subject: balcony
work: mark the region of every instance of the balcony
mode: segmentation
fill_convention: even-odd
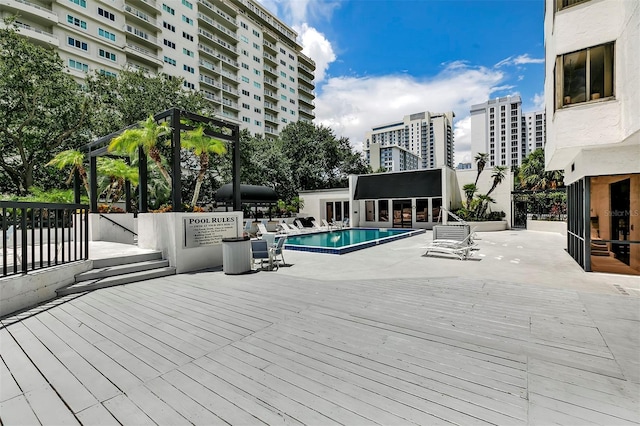
[[[22,35],[29,38],[34,42],[40,44],[48,46],[59,47],[59,40],[54,34],[49,32],[32,26],[28,24],[22,23],[16,21],[15,24],[17,27],[17,32]]]
[[[278,52],[276,46],[272,43],[268,41],[266,40],[267,39],[263,40],[263,45],[266,51],[267,49],[273,52],[273,54],[277,54]]]
[[[155,73],[156,70],[154,68],[153,70],[148,67],[141,65],[128,61],[127,61],[125,65],[126,67],[134,70],[135,71],[141,71],[148,74]]]
[[[149,64],[153,66],[162,66],[163,62],[158,56],[156,52],[151,50],[140,47],[130,43],[126,43],[123,49],[129,58],[129,56],[134,56],[136,60]]]
[[[225,50],[234,55],[237,56],[237,49],[229,43],[222,40],[210,32],[200,28],[198,30],[199,35],[215,43],[219,46],[223,47]]]
[[[237,21],[231,16],[225,12],[215,6],[209,2],[205,0],[198,0],[198,3],[204,6],[211,11],[215,13],[224,19],[232,24],[234,28],[237,27]]]
[[[233,60],[222,54],[216,50],[209,47],[199,42],[198,46],[198,50],[209,55],[214,58],[219,59],[224,62],[237,68],[239,66],[237,61]]]
[[[264,95],[271,98],[277,102],[277,94],[271,90],[265,89],[264,91]]]
[[[314,76],[314,71],[312,70],[308,67],[301,63],[298,63],[298,69],[303,71],[305,72],[313,78]]]
[[[146,32],[139,29],[131,25],[128,24],[124,26],[123,30],[128,33],[134,36],[135,40],[139,42],[145,43],[145,45],[150,46],[154,48],[157,46],[157,37],[150,35]]]
[[[222,101],[223,106],[226,107],[239,111],[238,103],[229,99],[225,98],[223,98]]]
[[[221,87],[220,83],[208,76],[200,74],[199,79],[199,81],[203,84],[205,84],[211,86],[215,88],[220,89]]]
[[[223,83],[222,84],[221,86],[223,91],[228,93],[237,97],[239,97],[239,91],[235,88],[227,84]]]
[[[269,85],[270,86],[276,90],[277,90],[278,86],[276,81],[268,77],[264,77],[263,81],[264,81],[265,86]]]
[[[38,24],[42,24],[44,27],[59,23],[57,14],[50,9],[44,6],[29,2],[25,0],[0,0],[0,5],[3,10],[8,10],[10,15],[17,15],[20,17]]]
[[[272,63],[273,65],[277,66],[277,62],[275,57],[269,53],[263,52],[263,57],[265,58],[265,62],[268,61]]]
[[[303,103],[312,109],[315,108],[315,104],[313,100],[303,96],[299,96],[299,98],[298,98],[300,103]]]
[[[264,104],[264,108],[268,110],[270,110],[277,113],[277,106],[271,102],[265,101]]]
[[[312,119],[316,117],[315,116],[313,110],[310,109],[302,106],[299,106],[298,111],[300,116],[307,116],[307,117]]]
[[[156,14],[158,12],[156,0],[126,0],[127,3],[137,6],[152,14]]]
[[[267,121],[273,123],[277,127],[278,124],[277,117],[273,115],[269,114],[265,114],[264,117],[265,121]]]
[[[265,126],[265,133],[278,136],[277,135],[277,127]]]
[[[144,26],[152,31],[156,32],[159,28],[156,19],[139,10],[128,5],[123,5],[123,11],[128,15],[126,16],[131,16],[135,18],[136,23]]]
[[[212,19],[204,14],[199,12],[198,15],[198,19],[208,24],[209,27],[214,30],[221,35],[231,39],[234,41],[237,41],[237,36],[234,31],[231,30],[216,22]]]
[[[199,60],[199,65],[202,67],[214,72],[219,73],[219,69],[212,63],[206,60],[202,59]]]
[[[313,80],[307,77],[303,74],[299,74],[298,79],[300,81],[307,84],[307,85],[311,86],[312,89],[315,88],[315,84],[314,84]]]
[[[263,70],[264,68],[265,73],[268,73],[272,75],[277,78],[278,75],[276,69],[270,66],[265,64]]]
[[[223,68],[220,72],[220,73],[224,78],[236,83],[238,82],[238,76],[234,73],[228,71]]]
[[[303,92],[314,98],[315,98],[315,95],[313,91],[304,86],[299,85],[298,88],[299,91],[302,92]]]
[[[221,98],[213,93],[206,90],[201,90],[201,94],[202,93],[204,98],[208,100],[216,103],[219,104],[222,102],[222,98]]]

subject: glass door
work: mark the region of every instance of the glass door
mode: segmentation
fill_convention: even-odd
[[[392,207],[393,205],[393,228],[412,228],[412,217],[411,200],[393,200]]]

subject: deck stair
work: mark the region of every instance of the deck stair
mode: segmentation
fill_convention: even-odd
[[[87,291],[107,287],[126,284],[175,274],[175,268],[169,266],[168,260],[162,260],[162,252],[151,252],[149,253],[138,254],[102,259],[97,259],[93,260],[93,269],[89,271],[76,275],[74,284],[57,290],[58,297],[60,296]]]

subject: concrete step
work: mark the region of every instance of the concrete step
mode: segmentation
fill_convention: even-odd
[[[175,267],[163,267],[154,269],[128,273],[124,274],[79,282],[70,286],[56,290],[57,295],[60,296],[77,293],[108,287],[136,282],[151,279],[172,275],[175,275]]]
[[[83,281],[92,280],[113,276],[131,273],[166,267],[169,266],[168,260],[151,260],[133,263],[129,263],[118,265],[95,268],[89,271],[76,275],[75,278],[76,283]]]
[[[93,259],[93,268],[95,269],[121,265],[162,259],[162,252],[158,251],[152,251],[152,252],[137,254],[132,254],[101,259]]]

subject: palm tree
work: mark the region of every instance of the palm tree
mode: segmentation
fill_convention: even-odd
[[[489,158],[489,154],[487,153],[478,153],[474,158],[475,163],[476,161],[477,169],[477,175],[474,184],[477,185],[479,177],[483,170]]]
[[[158,145],[159,138],[169,135],[172,130],[167,122],[157,123],[154,118],[151,116],[144,121],[140,122],[140,127],[126,130],[120,135],[112,140],[109,145],[108,150],[113,151],[133,154],[139,146],[142,146],[144,151],[156,164],[161,174],[168,184],[171,185],[171,178],[164,166]]]
[[[97,165],[98,173],[104,179],[100,186],[102,189],[99,194],[105,194],[105,198],[111,203],[115,202],[121,198],[124,187],[125,181],[128,180],[134,185],[138,184],[138,169],[129,165],[122,160],[106,157],[100,157]]]
[[[519,172],[521,187],[526,189],[537,190],[554,189],[563,184],[563,175],[562,171],[545,171],[544,156],[544,151],[540,148],[530,153],[524,160]]]
[[[489,196],[502,181],[504,180],[508,166],[495,166],[493,170],[493,172],[491,176],[493,178],[493,182],[492,186],[486,195]]]
[[[484,218],[486,211],[488,207],[489,203],[495,203],[495,199],[494,199],[487,194],[482,194],[478,195],[479,204],[476,211],[476,219],[478,220]]]
[[[85,159],[85,154],[77,150],[66,150],[59,153],[50,161],[45,165],[50,166],[54,166],[61,170],[71,165],[71,171],[66,182],[68,184],[72,181],[75,171],[77,170],[82,180],[84,187],[89,195],[89,186],[87,178],[87,172],[83,164]]]
[[[212,153],[222,155],[227,151],[225,143],[221,140],[204,135],[204,126],[199,126],[196,128],[186,132],[181,142],[181,146],[192,151],[199,159],[200,166],[192,199],[191,205],[195,207],[206,172],[209,165],[209,154]]]
[[[463,186],[463,190],[465,194],[466,198],[466,203],[467,209],[470,209],[471,205],[471,203],[476,192],[477,192],[477,188],[476,184],[474,184],[470,183]]]

